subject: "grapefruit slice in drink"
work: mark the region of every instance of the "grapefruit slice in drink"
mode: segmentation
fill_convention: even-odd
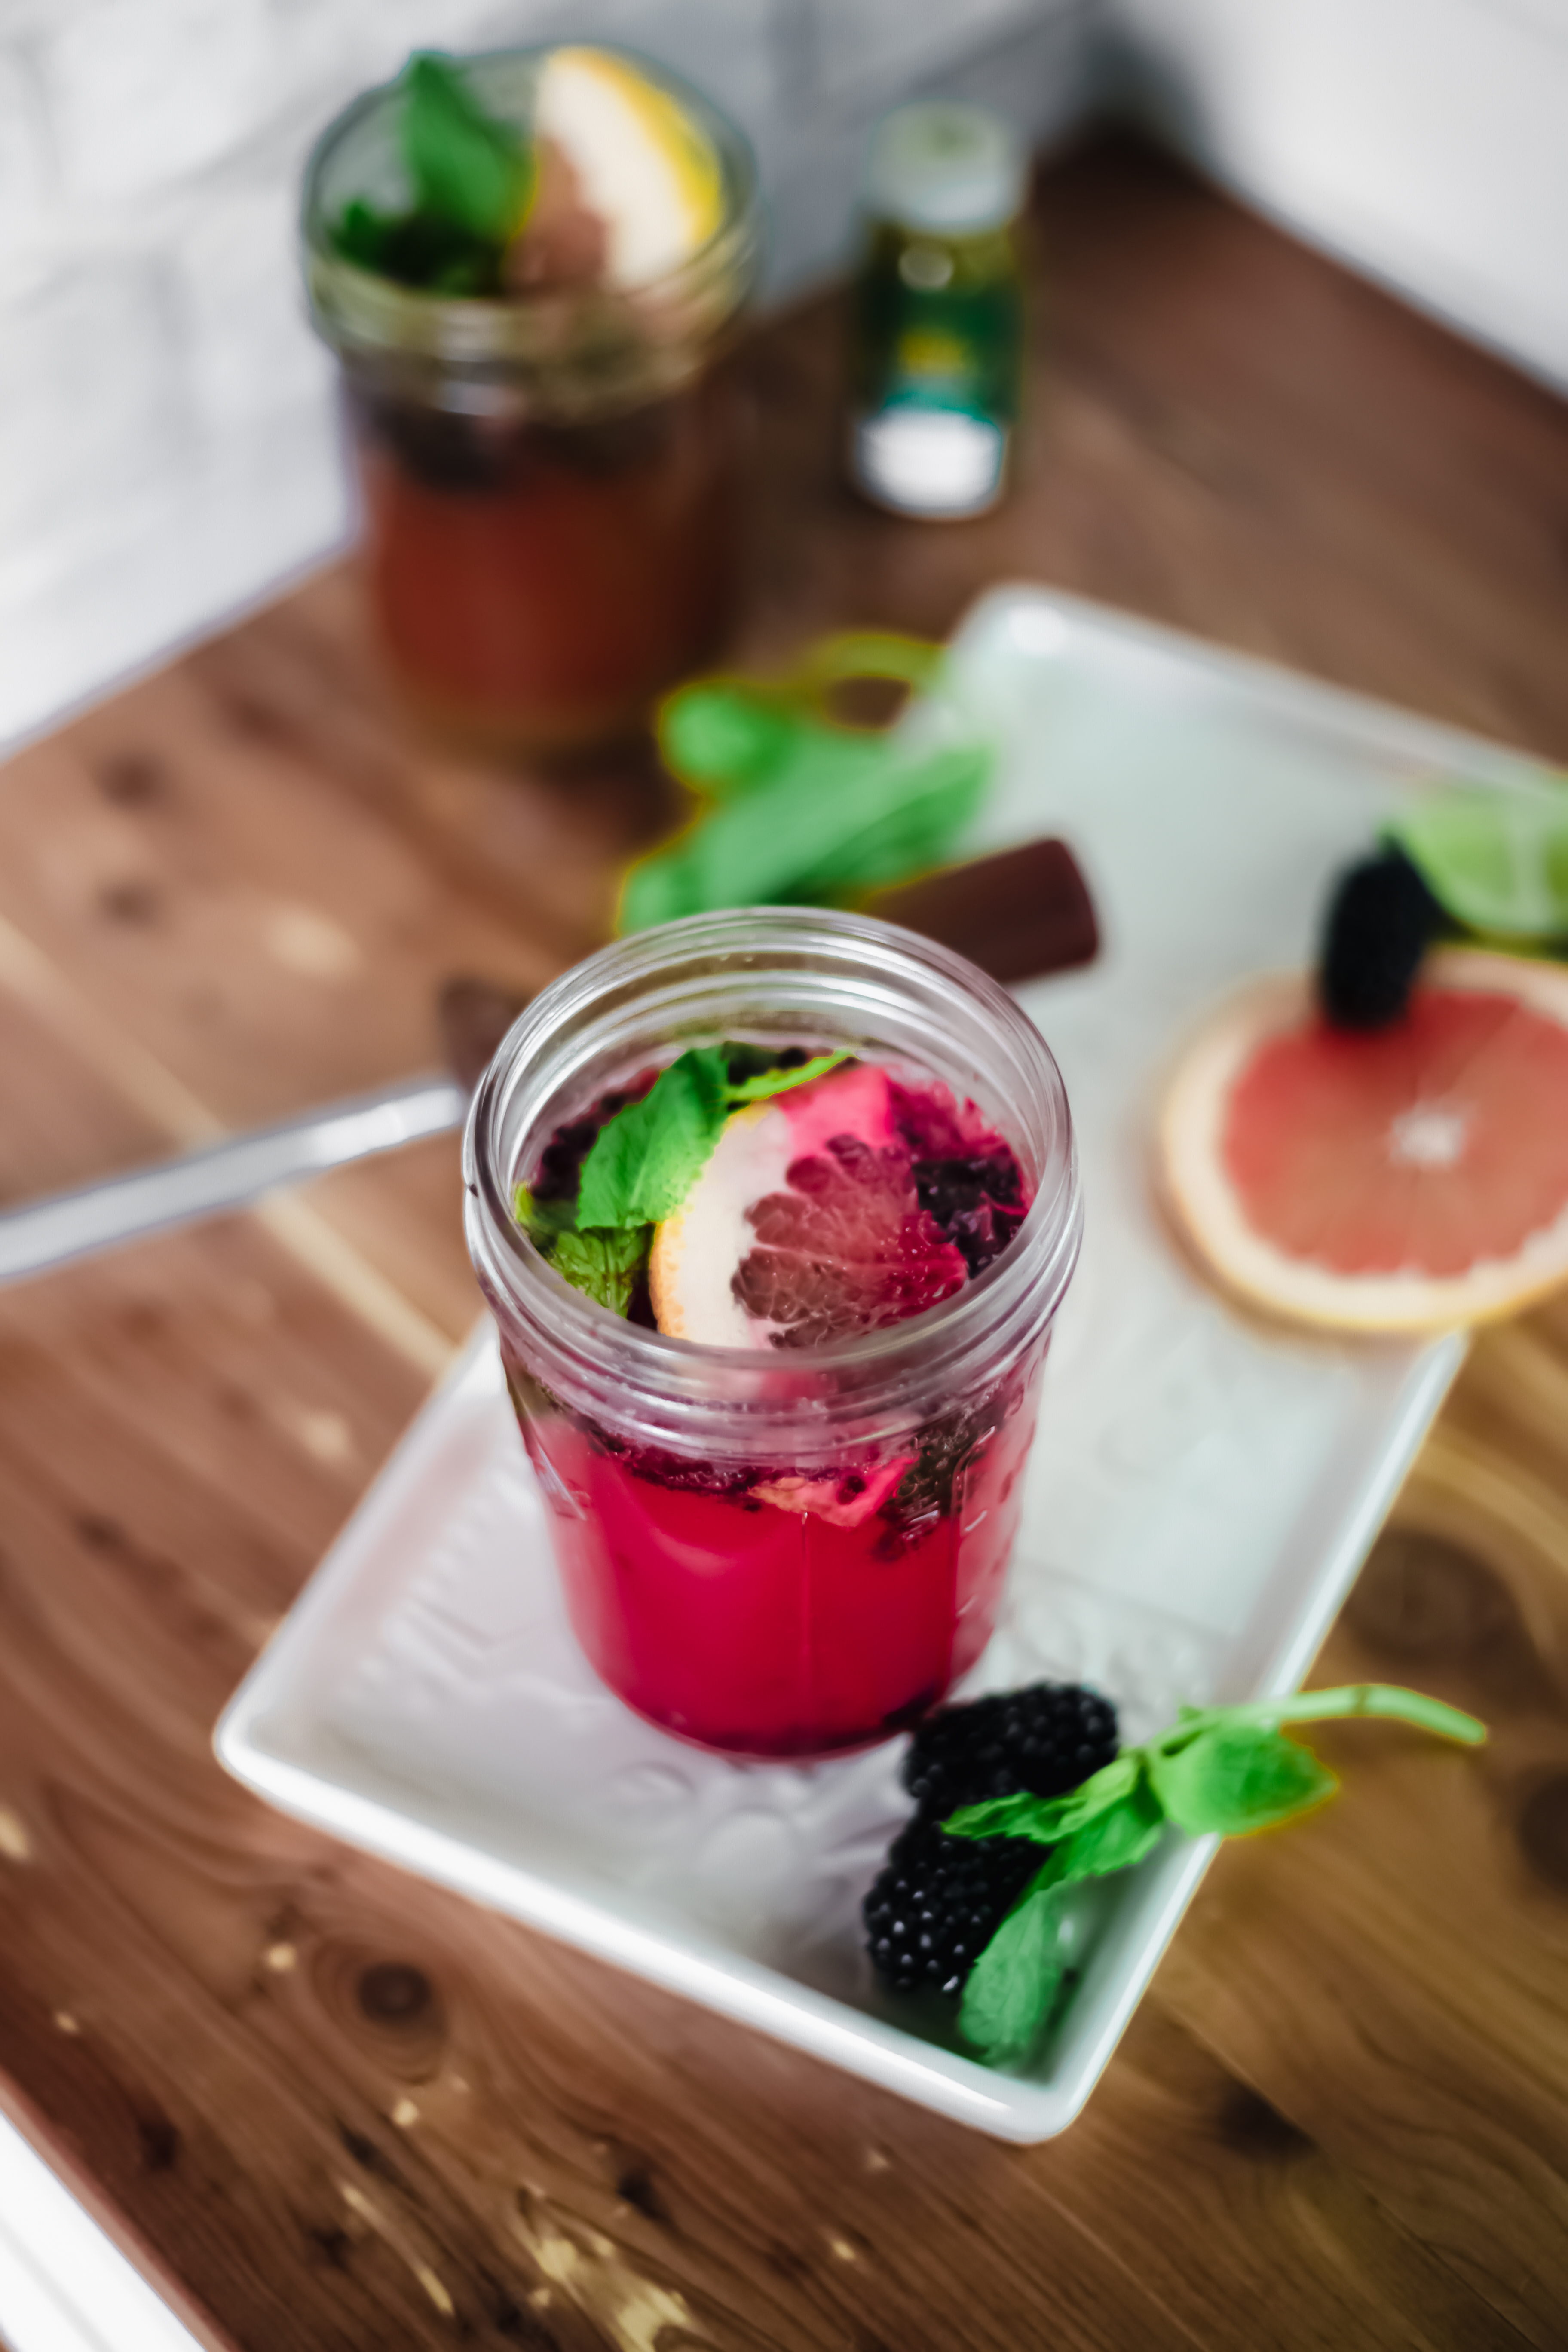
[[[1568,971],[1511,957],[1456,949],[1430,957],[1405,1016],[1383,1031],[1358,1034],[1331,1028],[1317,1009],[1310,975],[1259,982],[1229,1002],[1190,1045],[1172,1078],[1159,1115],[1158,1164],[1162,1190],[1180,1233],[1225,1286],[1274,1312],[1319,1324],[1389,1333],[1436,1330],[1511,1313],[1568,1279]]]
[[[906,1087],[881,1067],[857,1062],[801,1087],[733,1112],[681,1208],[655,1228],[649,1264],[650,1296],[659,1330],[710,1345],[805,1348],[889,1327],[953,1296],[1007,1244],[1029,1204],[1017,1160],[971,1105],[957,1103],[943,1087]]]

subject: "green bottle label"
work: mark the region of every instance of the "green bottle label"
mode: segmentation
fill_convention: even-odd
[[[883,503],[911,512],[956,515],[984,511],[999,496],[1018,404],[1024,336],[1022,291],[1013,240],[1006,230],[967,238],[938,238],[885,226],[877,231],[858,288],[851,464],[859,485]]]

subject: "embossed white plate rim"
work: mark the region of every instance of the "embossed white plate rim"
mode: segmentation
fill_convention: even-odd
[[[1038,2142],[1070,2124],[1095,2084],[1205,1870],[1215,1842],[1171,1839],[1143,1868],[1121,1922],[1115,1959],[1081,2009],[1064,2063],[1039,2080],[999,2074],[705,1937],[634,1922],[483,1843],[437,1795],[371,1767],[323,1717],[310,1752],[286,1735],[285,1717],[310,1727],[311,1685],[334,1657],[336,1625],[350,1601],[363,1606],[403,1513],[460,1417],[499,1391],[499,1365],[487,1326],[430,1398],[225,1713],[215,1737],[225,1767],[283,1811],[947,2116],[1007,2140]],[[1531,762],[1427,722],[1067,597],[1025,589],[992,591],[961,633],[970,642],[1026,619],[1106,656],[1153,657],[1284,719],[1337,730],[1373,753],[1514,781],[1540,774]],[[1250,1655],[1247,1694],[1269,1695],[1294,1688],[1307,1669],[1465,1354],[1464,1338],[1454,1334],[1412,1353],[1373,1445],[1344,1466],[1345,1508],[1330,1514],[1311,1574]]]

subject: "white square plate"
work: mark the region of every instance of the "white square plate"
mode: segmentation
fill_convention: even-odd
[[[956,637],[944,691],[1001,730],[1002,761],[974,850],[1057,831],[1079,854],[1100,909],[1105,946],[1095,966],[1018,992],[1061,1061],[1081,1144],[1087,1214],[1085,1254],[1054,1342],[1006,1616],[971,1686],[1004,1687],[1045,1675],[1089,1681],[1117,1701],[1128,1738],[1157,1729],[1180,1704],[1287,1691],[1303,1675],[1462,1358],[1463,1341],[1343,1345],[1269,1332],[1226,1307],[1173,1247],[1150,1201],[1146,1140],[1157,1075],[1178,1037],[1216,992],[1256,969],[1306,961],[1331,871],[1367,845],[1385,807],[1446,779],[1539,785],[1542,772],[1494,748],[1061,596],[1006,588],[984,599]],[[928,2017],[878,1993],[861,1948],[858,1905],[907,1805],[896,1780],[902,1743],[815,1768],[732,1764],[675,1743],[631,1716],[595,1681],[564,1624],[542,1517],[487,1331],[426,1406],[227,1710],[216,1736],[225,1765],[276,1804],[349,1840],[968,2124],[1020,2142],[1046,2138],[1070,2123],[1092,2088],[1205,1869],[1213,1843],[1172,1837],[1140,1870],[1092,1890],[1072,1924],[1079,1981],[1038,2065],[1026,2078],[987,2071]]]

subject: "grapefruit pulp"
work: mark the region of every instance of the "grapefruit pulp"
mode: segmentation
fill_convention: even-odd
[[[857,1062],[798,1088],[733,1112],[684,1203],[655,1229],[649,1263],[650,1294],[658,1328],[666,1334],[712,1345],[805,1348],[892,1325],[954,1296],[1007,1245],[1029,1206],[1027,1191],[1016,1155],[971,1103],[957,1103],[943,1086],[903,1086],[882,1066]]]
[[[1568,971],[1505,956],[1458,950],[1430,957],[1404,1018],[1373,1034],[1333,1030],[1317,1011],[1310,975],[1259,983],[1229,1003],[1188,1048],[1170,1084],[1158,1121],[1161,1185],[1179,1230],[1227,1286],[1274,1311],[1317,1323],[1391,1333],[1440,1329],[1510,1312],[1568,1279]]]

